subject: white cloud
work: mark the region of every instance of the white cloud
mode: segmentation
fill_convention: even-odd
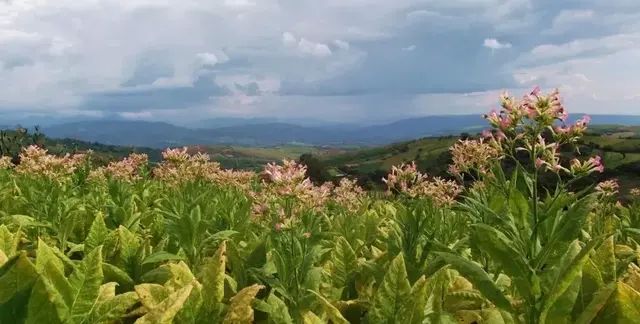
[[[298,44],[298,48],[300,52],[314,56],[318,57],[322,57],[331,56],[332,52],[329,47],[325,44],[321,43],[316,43],[308,40],[304,38],[301,38]]]
[[[350,44],[347,42],[343,40],[341,40],[337,39],[339,40],[334,40],[334,44],[340,49],[345,50],[349,50],[350,48]]]
[[[289,32],[284,32],[282,35],[282,41],[284,45],[289,47],[297,45],[297,40],[293,34]]]
[[[300,53],[304,55],[308,55],[321,58],[329,56],[333,53],[327,44],[321,43],[317,43],[309,40],[303,37],[298,40],[293,34],[289,32],[285,32],[282,36],[282,41],[285,47],[297,49],[295,50]],[[345,47],[348,49],[349,44],[343,41],[333,41],[337,46],[341,48]]]
[[[534,47],[529,53],[522,56],[518,61],[525,63],[539,62],[541,60],[557,60],[590,54],[604,54],[629,49],[638,48],[640,45],[640,33],[631,33],[629,34],[621,34],[611,35],[599,38],[595,38],[577,39],[566,43],[558,44],[544,44]]]
[[[414,51],[417,47],[417,46],[413,44],[406,47],[404,47],[403,46],[402,51],[408,51],[406,52]]]
[[[535,81],[553,83],[552,77],[577,89],[591,83],[603,85],[608,68],[629,70],[635,64],[627,57],[627,67],[620,67],[611,59],[602,60],[603,68],[581,71],[576,64],[565,76],[558,65],[549,71],[542,68],[551,61],[565,62],[581,57],[596,58],[640,48],[639,2],[634,0],[613,0],[557,1],[549,5],[530,0],[328,0],[324,1],[240,0],[185,0],[177,1],[155,0],[26,0],[0,1],[0,110],[65,112],[92,108],[84,106],[94,94],[137,88],[158,91],[192,86],[202,73],[215,74],[215,82],[233,90],[235,82],[243,86],[257,84],[261,98],[230,91],[228,110],[240,103],[251,103],[256,113],[265,105],[264,114],[275,114],[286,106],[305,107],[323,107],[304,112],[310,116],[324,110],[328,103],[336,106],[330,113],[366,117],[366,104],[343,102],[348,96],[323,99],[279,95],[280,84],[324,81],[344,84],[345,92],[371,87],[376,77],[400,71],[415,71],[432,68],[470,71],[463,76],[477,80],[478,88],[496,86],[482,66],[504,72],[526,85]],[[408,73],[399,73],[394,80],[399,91],[414,92],[418,81]],[[459,74],[454,73],[443,79],[440,91],[455,90]],[[472,44],[484,41],[482,45],[491,50],[504,52],[504,62],[478,53],[486,49]],[[601,99],[617,91],[606,86],[598,94]],[[564,31],[560,33],[531,33],[549,27]],[[203,109],[185,105],[174,109],[178,117],[184,109]],[[405,53],[418,50],[426,56],[416,57]],[[156,116],[161,113],[151,108],[139,108]],[[627,75],[626,82],[635,85],[633,75]],[[395,101],[387,107],[399,106],[406,101]],[[594,36],[587,36],[589,29],[591,25]],[[215,102],[224,102],[224,98],[216,98]],[[484,39],[485,33],[495,38]]]
[[[507,42],[501,42],[494,38],[488,38],[484,40],[483,45],[485,47],[494,50],[507,49],[512,47],[512,44]]]
[[[203,66],[209,67],[213,67],[217,64],[219,63],[218,57],[214,54],[205,52],[206,53],[201,53],[197,54],[197,56]]]

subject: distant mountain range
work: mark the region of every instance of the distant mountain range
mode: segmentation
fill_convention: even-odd
[[[114,120],[97,120],[75,121],[44,126],[41,130],[48,136],[54,138],[68,138],[113,145],[161,148],[188,145],[208,145],[221,144],[255,146],[270,146],[288,144],[296,144],[322,146],[369,146],[387,144],[400,141],[431,136],[456,135],[462,132],[476,133],[486,127],[486,123],[479,115],[449,115],[445,116],[431,116],[401,120],[386,124],[371,126],[339,125],[303,126],[295,124],[256,119],[235,119],[203,121],[200,126],[210,125],[206,128],[191,128],[160,122]],[[594,115],[591,120],[595,124],[640,125],[640,116],[602,115]],[[576,114],[574,119],[582,115]]]

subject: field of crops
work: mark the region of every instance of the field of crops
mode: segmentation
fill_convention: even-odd
[[[617,184],[612,180],[570,191],[579,180],[603,169],[600,157],[575,155],[571,160],[560,159],[560,147],[570,146],[581,138],[589,121],[585,118],[572,125],[553,126],[566,117],[556,92],[544,95],[535,90],[521,100],[502,97],[502,110],[486,116],[491,128],[480,138],[451,143],[450,178],[431,177],[420,172],[414,163],[393,166],[385,178],[386,194],[364,192],[354,180],[342,179],[339,183],[313,184],[307,177],[305,167],[293,161],[266,165],[261,173],[226,170],[203,154],[189,154],[186,149],[165,150],[161,164],[150,167],[146,156],[137,154],[100,168],[91,165],[90,154],[55,156],[36,146],[25,147],[18,158],[0,157],[0,323],[484,323],[634,323],[640,318],[640,199],[623,205],[616,201]],[[542,176],[557,175],[555,187],[544,187],[538,179]]]

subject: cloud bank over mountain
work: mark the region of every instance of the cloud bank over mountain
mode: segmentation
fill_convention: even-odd
[[[160,1],[156,0],[86,0],[82,1],[0,0],[0,116],[6,119],[27,115],[85,116],[94,117],[117,115],[122,118],[187,122],[220,116],[237,117],[264,117],[379,122],[422,115],[479,113],[495,106],[497,94],[506,89],[519,94],[537,84],[544,88],[559,87],[572,111],[640,114],[640,74],[636,67],[640,54],[640,2],[631,0],[566,0],[480,0],[476,1],[410,0],[329,0],[325,1],[275,0]]]

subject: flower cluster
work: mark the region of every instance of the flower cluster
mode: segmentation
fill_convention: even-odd
[[[562,166],[560,158],[560,147],[565,144],[576,143],[585,132],[590,121],[589,117],[585,116],[571,125],[566,124],[568,113],[561,103],[561,99],[557,89],[546,95],[542,94],[541,89],[537,87],[519,101],[505,93],[501,97],[501,104],[502,108],[499,112],[494,111],[484,116],[494,130],[483,132],[484,137],[489,140],[491,144],[501,146],[503,151],[514,156],[516,152],[527,152],[536,168],[558,173],[563,172],[582,175],[597,171],[603,172],[599,158],[593,158],[586,162],[572,161],[569,167]]]
[[[570,170],[573,174],[589,174],[595,172],[600,172],[600,173],[604,172],[604,166],[602,160],[600,156],[595,156],[590,158],[586,161],[581,161],[577,159],[572,159],[571,163]]]
[[[263,171],[260,175],[262,182],[261,191],[250,192],[254,202],[253,207],[253,214],[257,217],[263,217],[269,215],[277,217],[276,228],[280,228],[292,226],[297,220],[297,216],[306,211],[313,210],[319,210],[325,207],[326,202],[331,198],[333,186],[331,183],[326,183],[320,186],[315,186],[306,175],[307,167],[294,161],[284,159],[282,165],[271,163],[266,165]]]
[[[86,162],[87,155],[83,154],[67,154],[61,157],[49,154],[47,150],[39,147],[34,144],[23,149],[19,156],[21,161],[15,168],[16,172],[23,174],[34,174],[61,181],[71,174],[82,164]]]
[[[449,167],[449,172],[454,175],[459,176],[463,173],[469,173],[474,170],[480,174],[488,174],[492,166],[498,161],[503,158],[502,148],[497,144],[498,140],[491,138],[487,140],[485,137],[477,140],[459,140],[450,150],[452,157],[452,163]]]
[[[256,173],[252,171],[246,171],[227,169],[219,169],[218,171],[211,174],[207,175],[205,179],[222,186],[234,187],[246,191],[250,190],[251,185],[257,177]]]
[[[609,180],[603,181],[597,184],[596,188],[595,186],[595,191],[601,195],[605,197],[611,197],[619,193],[619,185],[616,179],[611,179]]]
[[[361,206],[363,202],[366,195],[365,191],[356,183],[356,181],[345,178],[342,178],[339,183],[337,187],[333,190],[333,199],[335,203],[343,207],[352,212],[357,211]]]
[[[424,174],[418,171],[415,162],[408,164],[403,164],[399,166],[393,166],[391,172],[383,180],[386,184],[389,192],[395,192],[406,195],[412,198],[426,198],[431,199],[437,206],[447,206],[453,204],[456,198],[462,191],[462,187],[454,181],[444,179],[437,177],[430,179]]]
[[[110,162],[106,167],[102,167],[91,171],[88,178],[91,180],[102,182],[108,178],[114,179],[126,182],[133,182],[142,179],[144,169],[148,164],[148,156],[145,154],[132,153],[127,157],[119,161]]]
[[[0,156],[0,170],[4,170],[13,168],[14,166],[14,164],[12,162],[12,158],[7,156]]]
[[[268,163],[261,174],[262,182],[275,190],[278,195],[293,196],[301,196],[313,190],[313,184],[306,174],[307,170],[306,166],[299,164],[296,161],[284,159],[282,165],[274,163]]]
[[[195,154],[189,154],[187,146],[182,148],[166,149],[162,154],[163,160],[158,166],[153,169],[153,176],[170,184],[180,184],[201,179],[211,180],[212,176],[220,171],[220,165],[216,162],[211,161],[208,155],[199,152]]]

